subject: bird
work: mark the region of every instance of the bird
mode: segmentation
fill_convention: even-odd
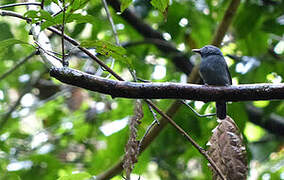
[[[218,47],[211,45],[207,45],[199,49],[193,49],[192,51],[200,54],[201,56],[201,61],[199,69],[199,73],[205,84],[206,85],[223,86],[227,86],[232,85],[232,81],[230,73],[227,64],[223,55],[221,51]],[[225,119],[227,115],[226,114],[226,102],[224,101],[217,101],[216,104],[216,113],[218,118],[221,119]]]

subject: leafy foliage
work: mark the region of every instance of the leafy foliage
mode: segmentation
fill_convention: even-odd
[[[169,0],[152,0],[151,3],[153,6],[157,8],[160,12],[164,12],[168,6],[169,4]]]
[[[40,56],[34,56],[0,82],[0,179],[34,179],[35,175],[43,179],[87,179],[105,172],[123,157],[129,134],[127,122],[133,115],[134,101],[127,99],[113,99],[108,96],[94,92],[88,92],[82,89],[74,89],[50,78]],[[121,4],[115,9],[110,6],[114,0],[108,1],[111,14],[117,30],[121,46],[115,45],[114,36],[100,0],[65,0],[67,6],[65,14],[65,33],[80,42],[84,48],[95,49],[94,53],[107,64],[111,64],[111,58],[117,60],[112,69],[127,80],[132,81],[128,68],[134,69],[139,78],[152,81],[165,82],[184,82],[184,75],[175,65],[173,61],[175,54],[170,51],[160,51],[164,44],[143,37],[152,33],[146,28],[138,28],[133,26],[144,24],[138,21],[127,23],[133,18],[122,13],[131,5],[131,10],[154,30],[161,33],[163,37],[169,41],[193,62],[198,62],[198,58],[192,56],[191,49],[201,47],[211,42],[218,25],[221,21],[230,1],[207,0],[203,1],[177,1],[157,0],[148,1],[142,0],[121,0]],[[224,39],[221,49],[226,56],[234,83],[275,83],[284,82],[283,17],[284,1],[262,1],[248,0],[242,2]],[[278,135],[277,128],[283,123],[284,105],[282,101],[267,102],[234,102],[228,104],[228,113],[235,121],[243,135],[249,152],[248,160],[258,179],[268,175],[273,179],[279,179],[284,170],[281,166],[283,159],[283,139]],[[139,157],[132,174],[140,175],[146,179],[211,179],[212,175],[205,160],[175,129],[168,125]],[[34,50],[32,37],[28,36],[31,25],[15,17],[0,16],[0,65],[1,75]],[[45,8],[28,11],[24,6],[4,9],[19,13],[29,18],[48,34],[54,52],[61,54],[61,37],[49,32],[46,28],[53,26],[59,27],[62,23],[63,13],[53,14],[60,11],[60,0],[45,0]],[[217,124],[214,118],[200,118],[182,105],[172,118],[204,148]],[[101,67],[88,59],[85,54],[66,42],[65,47],[71,67],[100,76],[108,76]],[[147,128],[154,120],[146,104],[142,104],[144,116],[137,128],[138,140],[142,138]],[[215,112],[215,103],[189,102],[201,114]],[[158,100],[154,102],[165,112],[171,105],[173,100]],[[260,109],[263,113],[259,119],[247,109],[247,104]],[[276,126],[265,126],[272,122],[271,113],[280,122]],[[18,0],[1,0],[0,5],[22,2]],[[120,173],[112,179],[121,179]],[[38,77],[35,82],[33,77]],[[115,11],[120,9],[121,13]]]
[[[129,8],[128,7],[132,2],[132,0],[122,0],[121,3],[121,7],[120,8],[122,13],[125,9]]]
[[[117,46],[113,44],[106,41],[98,40],[94,40],[96,41],[84,41],[80,44],[82,47],[93,48],[95,47],[96,51],[97,52],[107,57],[113,57],[113,58],[130,66],[132,65],[131,59],[126,56],[126,49],[122,48],[124,47]]]

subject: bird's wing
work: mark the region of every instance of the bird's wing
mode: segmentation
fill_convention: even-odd
[[[221,58],[223,58],[223,62],[226,68],[226,71],[228,75],[230,83],[229,85],[232,85],[232,80],[230,72],[226,61],[224,57]]]
[[[230,82],[230,85],[232,85],[232,80],[230,72],[227,64],[225,60],[226,66],[226,70],[228,74]]]

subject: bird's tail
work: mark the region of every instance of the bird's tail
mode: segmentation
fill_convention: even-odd
[[[227,112],[226,107],[226,102],[224,101],[219,101],[217,102],[216,103],[216,113],[218,118],[221,119],[225,119],[226,117]]]

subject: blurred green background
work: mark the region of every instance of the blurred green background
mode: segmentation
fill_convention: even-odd
[[[25,21],[7,16],[0,16],[0,77],[0,179],[7,180],[19,179],[28,180],[40,177],[42,180],[57,179],[81,179],[93,177],[106,171],[122,158],[129,133],[127,122],[133,114],[134,100],[118,98],[114,100],[109,96],[65,85],[50,77],[47,69],[39,56],[34,56],[5,78],[1,77],[7,71],[33,52],[35,47],[24,44],[7,44],[7,40],[12,38],[34,45],[33,39],[29,34],[30,26]],[[280,0],[246,0],[241,2],[233,21],[222,42],[221,49],[226,58],[233,80],[233,84],[274,83],[283,83],[284,69],[284,2]],[[190,63],[197,64],[200,58],[191,52],[191,48],[199,48],[211,42],[215,32],[230,2],[223,0],[178,0],[164,1],[150,1],[140,0],[131,1],[123,0],[125,7],[129,7],[140,20],[148,24],[153,30],[161,33],[164,39],[172,43]],[[277,180],[284,179],[284,105],[283,101],[259,101],[255,102],[236,102],[228,104],[228,114],[235,120],[244,136],[249,156],[249,179]],[[139,158],[132,174],[133,179],[143,179],[160,180],[187,179],[202,180],[211,179],[211,173],[203,156],[172,127],[168,125]],[[139,78],[155,82],[186,82],[186,75],[173,62],[173,53],[165,53],[150,39],[145,42],[145,35],[129,24],[127,19],[110,7],[111,13],[116,26],[120,42],[127,50],[127,62],[120,58],[115,61],[113,69],[125,79],[133,80],[127,68],[131,66],[136,72]],[[78,14],[67,23],[65,29],[66,34],[78,40],[102,40],[115,44],[114,37],[104,9],[100,0],[75,0],[69,7],[67,15]],[[183,105],[173,118],[178,124],[204,148],[217,124],[216,118],[199,118]],[[105,77],[108,73],[73,48],[66,42],[66,51],[71,52],[68,60],[71,67]],[[144,117],[138,128],[139,140],[153,120],[146,104],[143,104]],[[201,114],[215,112],[214,103],[190,102]],[[47,31],[54,51],[61,53],[61,38]],[[165,111],[174,100],[156,100],[155,103]],[[5,9],[24,15],[28,11],[24,5]],[[56,12],[56,5],[47,0],[44,10],[50,14]],[[20,2],[16,0],[1,0],[0,6]],[[98,55],[106,64],[111,65],[111,58]],[[61,21],[55,18],[54,22],[46,25],[58,25]],[[42,12],[37,20],[47,19]],[[123,179],[121,173],[112,179]]]

